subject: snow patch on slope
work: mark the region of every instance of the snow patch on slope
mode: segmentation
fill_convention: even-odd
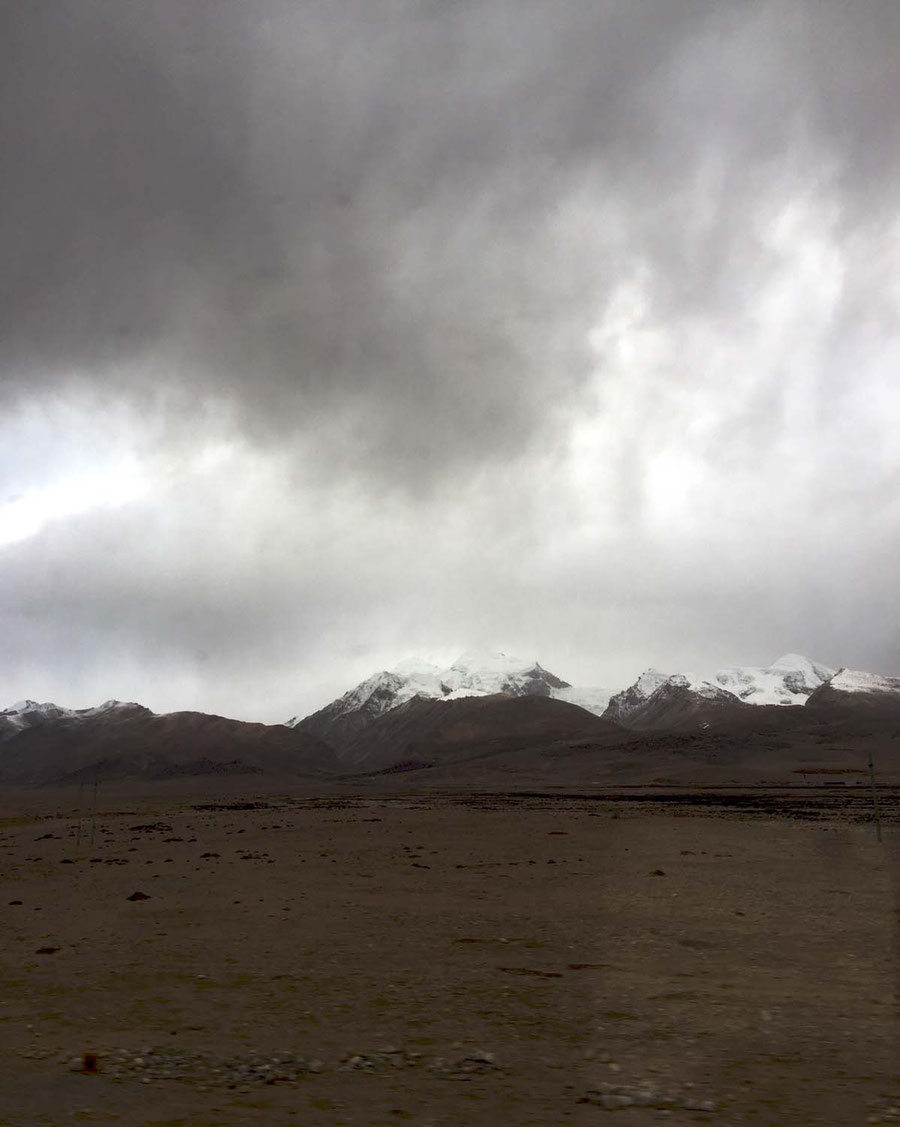
[[[830,684],[833,689],[843,692],[854,693],[900,693],[900,678],[885,677],[880,675],[846,669],[842,669],[831,678]]]
[[[571,686],[567,688],[551,690],[551,697],[573,704],[599,716],[603,714],[607,707],[612,695],[611,691],[603,688],[589,688]]]

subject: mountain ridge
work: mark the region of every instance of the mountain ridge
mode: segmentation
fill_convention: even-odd
[[[575,753],[588,776],[610,770],[620,779],[654,777],[653,761],[663,773],[696,772],[698,763],[724,763],[722,756],[744,765],[761,753],[774,770],[781,761],[777,749],[806,748],[803,761],[837,762],[871,732],[884,736],[892,758],[900,723],[900,679],[843,668],[836,671],[792,653],[765,667],[729,667],[708,678],[646,670],[631,686],[607,698],[604,690],[597,690],[592,709],[571,698],[587,695],[540,665],[501,654],[465,655],[445,669],[414,658],[370,677],[315,713],[286,725],[263,725],[190,711],[157,714],[137,703],[111,700],[87,709],[70,709],[48,702],[24,700],[0,712],[0,784],[30,786],[103,778],[152,780],[186,776],[258,774],[327,778],[396,771],[424,771],[429,778],[449,778],[463,763],[483,763],[482,771],[555,770]]]

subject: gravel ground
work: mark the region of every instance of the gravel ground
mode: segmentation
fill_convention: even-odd
[[[866,824],[727,813],[570,800],[260,798],[251,808],[167,799],[110,801],[80,840],[70,796],[37,795],[30,809],[0,809],[0,1046],[14,1066],[0,1087],[1,1127],[53,1127],[72,1122],[148,1127],[204,1127],[416,1123],[424,1127],[622,1123],[810,1125],[900,1122],[897,1064],[898,839],[891,825],[880,847]]]

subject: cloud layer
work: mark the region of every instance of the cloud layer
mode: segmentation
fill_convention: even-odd
[[[619,686],[650,662],[671,668],[769,660],[783,650],[805,650],[823,661],[898,672],[900,641],[890,615],[892,562],[899,545],[897,197],[900,9],[890,0],[852,12],[836,0],[768,3],[417,3],[53,2],[37,1],[2,13],[0,388],[0,679],[8,697],[41,695],[80,705],[111,694],[273,720],[317,705],[349,681],[415,650],[446,658],[477,643],[525,651],[568,678]]]

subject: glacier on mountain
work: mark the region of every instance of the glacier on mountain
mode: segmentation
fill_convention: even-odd
[[[894,694],[900,694],[900,678],[890,677],[843,668],[830,679],[830,686],[837,691],[849,693]]]
[[[785,654],[768,667],[732,667],[721,670],[714,675],[715,681],[747,703],[781,705],[802,705],[815,689],[835,676],[835,671],[801,655]]]
[[[628,717],[644,706],[659,693],[672,689],[686,689],[699,698],[723,701],[730,696],[744,703],[754,705],[803,706],[812,692],[835,677],[835,671],[798,654],[785,654],[770,665],[763,667],[743,666],[727,667],[707,677],[690,673],[666,675],[654,669],[648,669],[629,687],[611,698],[605,717],[618,722],[627,722]]]
[[[501,652],[487,651],[468,651],[445,669],[417,658],[405,659],[393,669],[376,673],[321,710],[332,720],[355,714],[372,719],[417,697],[444,701],[499,694],[517,696],[538,695],[566,701],[599,715],[606,709],[611,693],[601,688],[584,688],[574,687],[543,668],[537,661],[527,661]],[[286,723],[293,727],[302,722],[302,717],[294,717]]]

